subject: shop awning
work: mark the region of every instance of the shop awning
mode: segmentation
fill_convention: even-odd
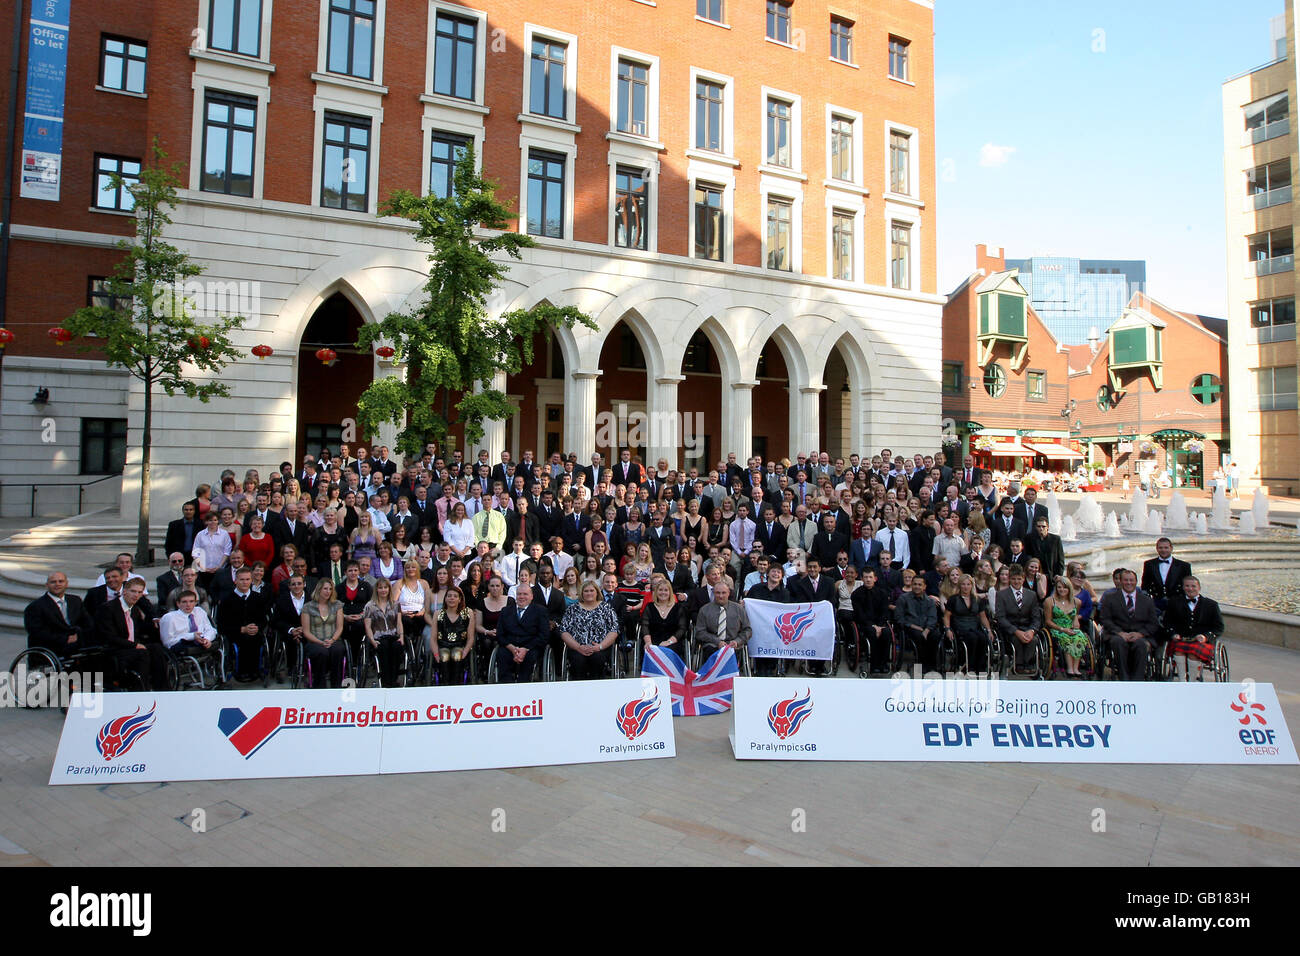
[[[1152,439],[1158,441],[1167,441],[1172,440],[1179,441],[1191,439],[1204,440],[1205,436],[1202,434],[1187,430],[1179,429],[1163,429],[1152,434]]]
[[[995,442],[989,450],[989,454],[996,457],[1028,457],[1034,454],[1032,450],[1016,442]]]
[[[1039,454],[1050,459],[1082,459],[1085,455],[1064,445],[1047,443],[1030,443],[1029,447]]]

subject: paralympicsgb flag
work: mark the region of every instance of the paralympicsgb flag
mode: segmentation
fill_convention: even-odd
[[[744,605],[751,628],[751,637],[747,646],[751,657],[782,658],[804,660],[830,660],[833,655],[835,632],[834,608],[830,602],[786,604],[746,598]]]
[[[698,674],[686,667],[681,658],[670,648],[651,646],[645,649],[641,676],[666,677],[670,684],[673,716],[692,716],[722,713],[731,710],[733,679],[739,674],[735,652],[728,646],[713,653]]]

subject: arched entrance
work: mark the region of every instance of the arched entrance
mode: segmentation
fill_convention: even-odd
[[[355,344],[364,320],[360,312],[342,292],[336,292],[321,303],[308,323],[299,344],[297,382],[296,467],[307,451],[316,456],[323,447],[337,453],[339,442],[348,441],[354,453],[359,445],[366,445],[366,437],[356,433],[357,399],[374,378],[374,359],[370,353],[359,351]],[[323,347],[337,352],[337,358],[328,366],[315,356]]]
[[[640,440],[630,442],[632,455],[648,467],[653,467],[655,463],[646,461],[649,434],[643,418],[647,410],[648,369],[644,343],[634,325],[624,318],[611,329],[604,342],[600,355],[601,374],[596,383],[596,419],[595,446],[607,463],[617,461],[626,435]],[[642,421],[641,427],[635,429],[638,420]]]
[[[791,402],[789,375],[784,354],[774,339],[769,339],[764,345],[759,358],[755,374],[758,384],[753,390],[752,409],[754,454],[763,457],[765,465],[768,460],[778,461],[791,455],[789,428]],[[723,453],[734,450],[742,462],[747,452],[743,449],[722,449]]]
[[[833,462],[836,457],[847,459],[850,453],[855,451],[860,454],[865,450],[851,447],[853,441],[851,389],[849,370],[838,344],[828,355],[824,372],[825,388],[819,396],[819,448],[828,452]]]
[[[729,451],[736,451],[742,460],[747,453],[735,448],[724,448],[719,444],[721,432],[722,371],[717,353],[710,335],[700,328],[691,337],[682,360],[681,374],[685,377],[678,387],[678,405],[681,415],[680,437],[682,442],[681,465],[686,468],[696,467],[700,475],[707,476],[709,469]],[[669,462],[674,468],[679,462]]]

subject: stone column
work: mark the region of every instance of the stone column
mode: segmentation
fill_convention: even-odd
[[[819,396],[826,386],[808,386],[799,389],[797,393],[792,394],[793,403],[790,458],[794,459],[800,451],[805,453],[815,449],[819,450]]]
[[[679,466],[680,422],[678,402],[678,386],[684,379],[685,375],[665,375],[654,379],[649,388],[646,405],[647,415],[646,429],[647,467],[653,467],[660,457],[668,460],[670,469]]]
[[[742,461],[753,454],[753,390],[759,384],[757,380],[733,382],[729,390],[730,394],[729,409],[724,410],[723,421],[723,433],[720,437],[722,447],[713,449],[713,458],[718,459],[732,451],[736,452],[738,460]],[[710,468],[716,462],[708,462]],[[769,455],[774,450],[769,449]]]
[[[591,456],[595,451],[596,411],[596,380],[602,374],[600,369],[587,370],[575,370],[564,379],[564,453],[576,453],[580,467],[589,464]]]
[[[481,440],[474,446],[467,450],[466,460],[476,460],[480,450],[485,449],[489,452],[489,461],[494,467],[500,460],[501,451],[506,450],[505,436],[506,432],[504,420],[485,420],[483,424],[484,434]],[[507,373],[499,371],[493,375],[492,388],[505,393]],[[484,390],[476,383],[474,390],[476,394]]]

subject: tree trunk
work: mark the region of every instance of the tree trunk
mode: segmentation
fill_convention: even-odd
[[[140,503],[135,561],[135,566],[140,569],[149,563],[149,542],[151,475],[152,383],[146,379],[144,383],[144,413],[142,438],[141,483]]]

